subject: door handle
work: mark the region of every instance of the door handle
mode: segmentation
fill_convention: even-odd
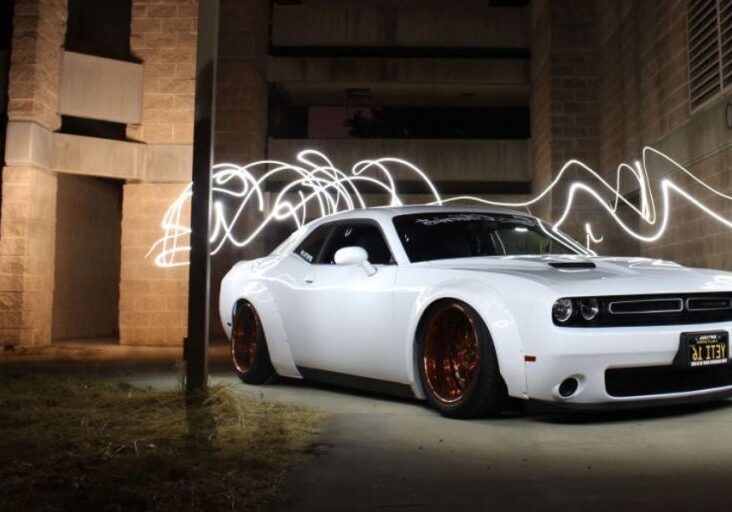
[[[304,282],[307,284],[311,284],[314,283],[315,280],[313,276],[307,276],[304,278]]]

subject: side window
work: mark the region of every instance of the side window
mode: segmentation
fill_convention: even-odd
[[[329,239],[318,262],[325,264],[333,264],[335,253],[343,247],[354,246],[362,247],[368,253],[369,261],[373,264],[390,264],[394,262],[389,248],[379,228],[372,224],[340,224],[335,227],[332,234]]]
[[[317,228],[306,237],[295,250],[295,253],[309,263],[315,263],[322,248],[324,243],[332,229],[332,225],[325,224]]]

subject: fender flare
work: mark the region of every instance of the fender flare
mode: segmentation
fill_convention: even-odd
[[[302,378],[295,364],[290,348],[282,319],[273,296],[265,284],[259,280],[245,280],[243,276],[238,279],[232,276],[234,282],[239,281],[240,286],[227,286],[228,289],[235,288],[237,293],[228,294],[225,303],[222,299],[220,306],[222,318],[226,315],[231,316],[237,303],[243,300],[252,304],[260,318],[272,364],[278,375],[295,378]],[[230,329],[226,329],[226,333],[230,338]],[[223,324],[226,326],[227,319]]]
[[[492,338],[496,351],[500,373],[506,384],[509,396],[526,396],[526,381],[522,342],[514,316],[505,302],[496,290],[482,282],[461,279],[441,283],[426,290],[415,301],[407,332],[408,337],[407,360],[407,372],[414,394],[419,398],[424,398],[425,394],[418,376],[417,363],[417,334],[419,326],[427,309],[437,301],[449,299],[460,300],[475,309],[485,323]]]

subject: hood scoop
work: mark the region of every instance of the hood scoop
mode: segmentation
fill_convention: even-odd
[[[548,265],[554,268],[562,270],[573,270],[592,269],[596,268],[595,263],[588,261],[574,261],[570,262],[549,262]]]

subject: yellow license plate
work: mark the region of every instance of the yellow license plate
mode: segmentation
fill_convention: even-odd
[[[688,344],[688,364],[692,367],[699,367],[726,364],[729,362],[728,332],[713,332],[711,333],[685,333],[686,340]]]

